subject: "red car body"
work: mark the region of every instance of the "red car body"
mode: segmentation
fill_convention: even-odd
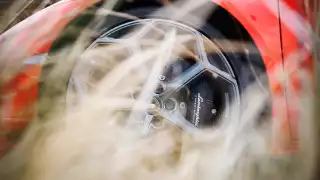
[[[310,26],[306,18],[306,11],[303,0],[214,0],[212,1],[226,10],[242,24],[254,41],[260,52],[266,67],[269,78],[270,90],[274,98],[272,111],[273,119],[274,140],[273,149],[275,153],[285,153],[295,151],[298,147],[298,127],[297,122],[299,119],[298,107],[299,95],[301,88],[301,80],[297,75],[295,69],[306,70],[311,79],[312,67],[310,59],[311,52],[310,47],[309,30]],[[6,54],[8,58],[24,63],[22,72],[10,80],[2,93],[6,98],[2,100],[2,109],[1,118],[3,131],[13,131],[25,128],[29,121],[35,116],[36,112],[32,111],[24,111],[23,109],[32,105],[37,101],[38,87],[38,81],[42,66],[40,62],[36,60],[36,57],[40,58],[49,51],[51,45],[69,22],[85,9],[100,0],[62,0],[62,1],[40,11],[17,25],[0,36],[0,42],[6,43]],[[8,146],[7,140],[1,136],[0,139],[0,151]],[[19,47],[19,53],[15,53],[17,47]],[[282,78],[284,74],[286,74],[285,78]]]

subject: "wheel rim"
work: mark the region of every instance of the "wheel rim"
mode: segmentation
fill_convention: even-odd
[[[151,93],[147,93],[145,100],[151,103],[143,113],[131,113],[130,119],[142,119],[142,132],[146,134],[155,129],[161,129],[164,125],[158,122],[158,117],[164,119],[174,125],[188,132],[195,132],[204,127],[212,127],[211,123],[210,126],[200,126],[197,122],[200,110],[196,111],[198,107],[201,107],[199,102],[197,108],[190,109],[187,106],[188,102],[176,97],[180,94],[191,89],[198,81],[208,81],[210,85],[210,89],[214,89],[214,98],[213,103],[215,108],[210,110],[214,117],[213,121],[219,121],[220,125],[230,120],[234,121],[239,119],[240,102],[240,93],[237,81],[234,73],[227,59],[217,46],[211,41],[195,29],[177,22],[161,19],[143,19],[124,23],[115,27],[105,33],[94,41],[87,50],[93,49],[103,45],[117,44],[125,47],[125,51],[130,55],[143,49],[144,44],[139,42],[144,38],[148,39],[151,34],[153,39],[162,39],[166,32],[174,29],[177,34],[187,35],[194,38],[188,46],[193,50],[195,57],[191,58],[180,57],[179,55],[167,66],[169,67],[176,62],[188,62],[189,66],[178,75],[171,78],[166,74],[166,69],[157,76],[156,90]],[[90,67],[86,64],[79,60],[75,67],[70,79],[68,87],[68,92],[73,91],[76,95],[77,102],[88,95],[87,85],[83,80],[83,72]],[[74,102],[67,94],[67,105],[68,109],[74,106]],[[214,50],[208,54],[207,46]],[[186,115],[188,111],[194,111],[193,115]],[[201,97],[199,93],[197,101],[201,101]],[[161,32],[157,36],[154,31]],[[145,93],[142,89],[141,94]]]

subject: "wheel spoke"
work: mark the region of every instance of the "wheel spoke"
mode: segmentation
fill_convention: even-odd
[[[147,114],[146,115],[143,122],[142,129],[142,133],[144,134],[148,134],[150,130],[152,121],[154,117],[153,115]]]
[[[73,85],[75,89],[75,92],[77,96],[77,99],[80,103],[88,94],[88,89],[87,87],[82,80],[81,81],[79,77],[72,77],[70,80],[71,85]]]
[[[172,124],[189,133],[195,133],[199,131],[199,129],[197,128],[180,114],[181,113],[174,113],[174,114],[164,109],[162,109],[159,111],[159,115],[166,119],[168,121]]]
[[[196,33],[198,34],[197,41],[197,54],[199,57],[205,68],[206,69],[214,73],[215,76],[220,76],[227,80],[231,82],[236,82],[236,81],[231,74],[228,73],[223,71],[217,67],[211,64],[209,61],[204,42],[204,40],[201,34],[200,33]],[[223,57],[219,57],[221,58],[225,61],[227,61],[228,60]],[[211,48],[215,48],[219,49],[217,47],[213,47]]]
[[[167,99],[168,98],[175,92],[179,91],[180,89],[191,81],[199,75],[204,69],[202,63],[196,63],[196,64],[192,66],[184,72],[179,76],[174,79],[174,80],[166,85],[166,91],[161,95],[163,99]]]
[[[146,34],[148,33],[150,29],[154,28],[155,21],[154,20],[150,20],[147,22],[142,24],[144,25],[142,27],[135,30],[134,29],[132,33],[130,33],[131,38],[130,36],[129,39],[135,40],[139,40],[141,38]]]
[[[125,45],[127,44],[124,40],[112,38],[107,36],[105,36],[100,38],[99,38],[95,41],[93,45],[98,44],[114,43],[117,44],[125,44]]]
[[[209,64],[209,62],[205,48],[203,38],[201,34],[199,33],[195,33],[197,34],[196,37],[196,52],[200,59],[202,63],[207,64]]]
[[[219,76],[226,80],[230,81],[228,82],[236,83],[236,79],[229,74],[219,69],[215,66],[210,64],[206,64],[205,66],[205,70],[206,69],[212,72],[213,74],[213,76]]]

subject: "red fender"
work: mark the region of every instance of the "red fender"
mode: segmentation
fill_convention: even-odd
[[[282,154],[296,151],[298,147],[298,128],[299,110],[300,100],[299,102],[302,78],[298,77],[296,69],[300,71],[304,70],[308,76],[303,78],[312,79],[312,64],[310,60],[311,49],[311,45],[308,33],[308,25],[305,20],[303,0],[251,0],[246,2],[235,0],[212,0],[217,3],[235,17],[244,27],[253,39],[261,54],[266,67],[273,99],[272,105],[273,113],[273,133],[274,139],[272,148],[273,152]],[[286,73],[288,78],[283,78]]]

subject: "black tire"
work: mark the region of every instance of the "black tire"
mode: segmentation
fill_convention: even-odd
[[[49,54],[42,71],[41,76],[41,80],[39,92],[39,115],[40,119],[48,119],[47,115],[52,111],[52,107],[59,107],[62,111],[65,107],[65,98],[60,99],[57,97],[65,97],[68,83],[75,61],[73,60],[77,57],[73,57],[68,68],[63,71],[55,72],[54,69],[62,62],[58,62],[54,57],[57,49],[62,49],[66,44],[72,46],[76,43],[78,34],[74,34],[70,37],[68,33],[62,33],[54,45],[52,50]],[[258,67],[250,68],[250,58],[247,54],[235,52],[224,52],[224,54],[227,58],[235,74],[240,91],[240,94],[251,83],[256,81],[257,74],[256,70],[258,68],[259,74],[265,72],[265,67]],[[129,19],[121,18],[123,17],[108,16],[108,18],[103,19],[103,22],[99,29],[95,29],[94,34],[90,34],[90,42],[83,48],[85,48],[98,37],[108,30],[120,24],[130,21]],[[129,14],[141,18],[156,18],[167,19],[167,16],[159,14],[155,16],[151,14],[159,9],[158,7],[149,7],[148,8],[132,9],[125,12]],[[206,24],[199,28],[195,28],[212,40],[217,39],[227,39],[211,24]],[[255,61],[262,62],[258,64],[263,64],[261,56],[256,54],[257,50],[251,57],[251,59],[254,55]],[[75,24],[85,18],[89,19],[93,17],[88,17],[85,13],[73,22]],[[187,18],[183,18],[186,20],[179,22],[192,27],[192,23],[188,22]],[[72,23],[65,29],[67,32]],[[197,18],[192,15],[192,19]],[[214,43],[219,46],[218,42]],[[244,103],[242,107],[246,107]]]

